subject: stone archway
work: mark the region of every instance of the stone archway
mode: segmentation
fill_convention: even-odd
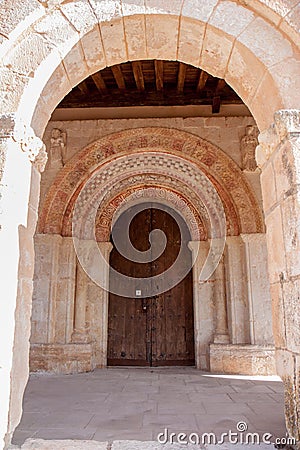
[[[297,30],[297,5],[289,9],[280,2],[274,10],[263,1],[247,2],[247,7],[231,2],[213,2],[204,7],[187,0],[182,6],[177,2],[170,8],[162,11],[154,6],[141,7],[124,2],[122,8],[118,3],[102,10],[100,4],[93,4],[93,9],[87,4],[74,1],[64,5],[35,2],[15,8],[6,6],[3,24],[4,32],[0,50],[3,57],[1,92],[1,151],[3,162],[3,219],[2,236],[4,249],[9,245],[9,250],[3,252],[3,270],[8,274],[3,283],[3,289],[7,294],[7,301],[1,311],[3,339],[7,344],[1,371],[2,398],[1,437],[6,434],[7,413],[11,404],[7,443],[21,414],[21,398],[28,375],[27,365],[30,305],[33,269],[33,251],[32,238],[36,222],[40,171],[43,164],[42,145],[29,128],[31,124],[37,135],[41,136],[51,113],[61,98],[82,79],[104,66],[136,58],[155,58],[176,59],[202,67],[207,71],[225,78],[249,106],[261,131],[272,123],[274,111],[283,108],[294,108],[298,107],[299,37]],[[268,133],[262,135],[258,155],[263,171],[262,178],[267,229],[272,294],[274,302],[274,317],[280,326],[274,330],[278,357],[278,370],[287,387],[287,419],[290,433],[299,438],[299,389],[296,381],[299,377],[299,340],[297,314],[291,314],[292,322],[287,324],[282,318],[282,307],[292,311],[297,306],[298,236],[290,211],[294,211],[293,217],[298,217],[299,203],[295,191],[298,181],[299,111],[284,111],[275,114],[275,124]],[[276,233],[278,222],[283,224]],[[23,206],[16,211],[15,204]]]

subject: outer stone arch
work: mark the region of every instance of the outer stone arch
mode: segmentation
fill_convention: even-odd
[[[39,2],[30,2],[22,4],[17,8],[4,5],[5,11],[0,51],[2,58],[0,93],[2,119],[1,146],[3,154],[7,154],[5,169],[5,181],[9,187],[3,197],[5,205],[18,201],[25,205],[28,201],[31,175],[31,164],[20,151],[23,142],[16,132],[13,116],[17,115],[18,120],[32,125],[37,135],[41,136],[52,111],[69,90],[89,74],[102,67],[99,54],[92,51],[96,48],[101,48],[102,42],[105,49],[104,66],[114,62],[107,59],[107,51],[114,55],[116,63],[127,61],[130,57],[125,47],[125,53],[117,55],[114,47],[109,48],[112,30],[108,27],[113,23],[115,35],[120,37],[123,44],[126,28],[137,29],[136,40],[136,57],[169,57],[167,47],[148,55],[145,51],[138,52],[139,41],[143,44],[157,29],[167,29],[171,23],[180,23],[180,30],[171,37],[170,42],[179,42],[180,36],[186,36],[182,43],[189,44],[195,39],[201,49],[198,64],[208,72],[216,60],[225,64],[225,78],[243,99],[252,112],[261,131],[273,121],[272,115],[276,109],[299,107],[299,51],[296,47],[299,42],[296,2],[287,7],[281,1],[277,9],[266,6],[266,1],[247,2],[248,7],[238,11],[254,13],[255,17],[252,22],[240,22],[245,26],[239,34],[232,35],[221,25],[217,26],[217,13],[222,6],[226,8],[240,6],[240,2],[212,2],[213,6],[206,13],[196,8],[196,2],[186,1],[182,4],[180,21],[180,3],[174,2],[175,7],[163,11],[149,6],[139,8],[123,1],[123,11],[119,2],[109,3],[112,7],[109,12],[97,11],[86,3],[70,2],[70,16],[61,13],[60,1],[53,9],[50,2],[44,2],[46,8]],[[8,229],[3,231],[4,242],[10,242],[17,260],[8,265],[6,260],[2,263],[9,274],[8,279],[17,279],[19,251],[19,238],[16,231],[21,224],[27,227],[25,234],[31,245],[29,253],[33,259],[32,237],[36,219],[33,212],[38,205],[34,204],[28,220],[26,206],[16,218],[11,209],[7,209],[14,217]],[[21,413],[20,395],[12,396],[10,402],[17,405],[16,412],[8,428],[7,444]],[[17,281],[10,287],[9,316],[12,324],[17,292]],[[5,390],[1,423],[6,423],[10,393]],[[24,185],[20,186],[14,176],[15,164],[14,158],[18,159]],[[3,386],[9,385],[11,357],[4,361],[5,372]],[[12,328],[3,340],[12,348],[15,332]],[[176,57],[183,62],[189,62],[188,49],[182,49],[182,55],[176,53]],[[23,377],[14,391],[21,393],[28,377],[23,371]],[[82,70],[75,78],[76,67],[74,57],[77,53]],[[39,175],[34,173],[33,187],[38,189]],[[251,68],[256,73],[257,85],[251,77]],[[1,437],[6,433],[6,425],[1,426]],[[30,283],[32,275],[30,268],[26,274]],[[9,189],[13,191],[16,186],[18,194],[14,197]],[[85,14],[77,14],[81,5]],[[30,286],[26,298],[30,302]],[[185,7],[191,12],[184,13]],[[172,16],[168,22],[167,14]],[[221,48],[226,42],[224,52]],[[37,200],[38,193],[33,194]],[[100,22],[101,36],[98,26]]]
[[[295,33],[288,39],[286,35],[287,27],[277,26],[276,16],[264,7],[263,11],[267,19],[260,17],[257,11],[260,2],[256,2],[253,7],[230,1],[224,2],[216,0],[200,3],[195,0],[179,0],[165,7],[151,2],[135,4],[128,0],[109,3],[74,1],[66,3],[55,2],[55,7],[39,8],[28,29],[24,29],[18,40],[13,40],[3,47],[3,55],[5,78],[11,86],[10,92],[4,95],[2,104],[3,112],[16,113],[18,117],[30,122],[37,134],[41,136],[52,112],[62,98],[78,83],[92,73],[107,66],[135,59],[164,59],[177,60],[200,67],[213,75],[223,78],[234,88],[252,112],[261,130],[271,123],[274,110],[295,107],[299,104],[299,52],[293,41]],[[280,14],[289,13],[289,8],[283,9]],[[2,91],[8,90],[5,84]]]

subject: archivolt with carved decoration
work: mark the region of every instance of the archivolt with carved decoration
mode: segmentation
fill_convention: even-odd
[[[77,154],[60,170],[45,199],[40,216],[38,227],[38,233],[54,233],[61,234],[67,217],[71,215],[74,202],[84,184],[101,165],[106,164],[108,172],[113,165],[114,161],[123,155],[146,154],[162,153],[183,158],[188,163],[195,164],[210,180],[214,185],[223,203],[228,224],[234,215],[238,224],[238,229],[231,230],[231,234],[244,233],[259,233],[264,231],[262,214],[252,189],[237,164],[218,148],[210,143],[189,133],[170,128],[138,128],[115,133],[104,137],[93,143]],[[172,177],[172,168],[165,167],[164,177]],[[160,165],[160,173],[163,174],[164,164],[163,159],[158,159],[156,163]],[[127,166],[130,173],[130,162]],[[144,168],[139,167],[141,174]],[[151,177],[155,177],[155,173],[152,173]],[[139,174],[136,170],[133,175]]]

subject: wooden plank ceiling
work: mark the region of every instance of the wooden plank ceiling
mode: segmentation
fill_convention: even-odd
[[[221,104],[242,104],[243,102],[224,80],[213,77],[202,70],[176,61],[145,60],[125,63],[106,68],[90,76],[77,86],[63,99],[57,108],[73,108],[143,106],[207,105],[211,105],[213,113],[219,113]]]

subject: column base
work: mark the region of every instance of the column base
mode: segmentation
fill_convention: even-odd
[[[84,344],[92,342],[91,341],[91,339],[87,330],[75,330],[72,334],[71,338],[72,342],[73,343],[75,344],[80,343],[78,344],[84,343]]]
[[[228,334],[216,334],[214,338],[214,344],[229,344],[230,342],[230,338]]]

